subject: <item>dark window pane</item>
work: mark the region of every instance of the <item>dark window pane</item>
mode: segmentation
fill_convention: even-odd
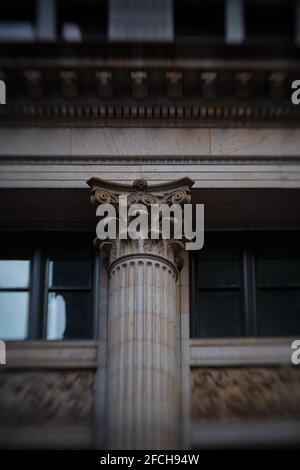
[[[198,0],[174,0],[174,23],[175,37],[224,37],[225,32],[224,15],[224,2],[217,0],[200,1]]]
[[[194,329],[193,336],[212,337],[228,337],[241,335],[242,330],[240,318],[241,314],[241,307],[240,303],[241,289],[242,284],[241,279],[241,243],[239,234],[226,233],[218,234],[207,233],[205,243],[203,250],[196,254],[195,265],[196,284],[197,293],[195,301],[195,318],[192,324]]]
[[[62,260],[49,260],[49,279],[48,283],[49,287],[62,287],[66,288],[71,287],[83,288],[91,286],[91,261],[86,259]]]
[[[258,286],[263,287],[272,286],[274,287],[300,285],[300,259],[295,258],[293,259],[258,259],[256,264],[257,268],[257,282]]]
[[[196,315],[199,315],[199,330],[195,336],[210,337],[232,337],[241,335],[240,310],[240,296],[239,292],[223,291],[217,291],[210,292],[200,291],[198,293]]]
[[[0,338],[6,340],[19,340],[27,338],[28,309],[29,294],[25,292],[0,292]]]
[[[272,291],[259,291],[257,295],[257,302],[258,312],[260,319],[260,334],[263,336],[275,336],[290,335],[292,336],[300,334],[300,290]]]
[[[239,260],[225,260],[221,259],[215,260],[205,260],[200,258],[198,262],[198,281],[197,286],[200,288],[219,287],[238,287],[240,284],[240,269]]]
[[[250,37],[264,38],[265,37],[293,37],[294,19],[294,6],[292,0],[283,0],[275,2],[271,2],[259,0],[250,0],[246,1],[245,10],[246,35]]]
[[[35,22],[35,0],[28,0],[21,2],[18,0],[1,0],[1,21],[20,22],[28,21]]]
[[[91,293],[73,292],[51,292],[48,296],[47,334],[47,339],[83,339],[92,337],[92,297]]]
[[[0,262],[0,288],[25,288],[29,286],[30,262],[27,260],[4,260],[3,258]]]
[[[83,41],[98,40],[107,36],[107,1],[103,0],[83,0],[79,1],[61,0],[57,4],[57,13],[59,33],[67,40],[72,38],[72,36],[69,38],[67,34],[68,28],[72,28],[76,35],[73,39]]]
[[[194,314],[191,323],[193,336],[211,337],[218,336],[256,335],[269,336],[300,335],[300,265],[299,232],[276,232],[261,232],[244,234],[238,233],[207,233],[204,249],[194,256],[195,279]]]

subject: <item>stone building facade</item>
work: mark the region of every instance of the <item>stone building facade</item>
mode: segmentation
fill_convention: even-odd
[[[0,43],[0,70],[7,89],[7,105],[0,105],[0,260],[29,260],[29,285],[0,285],[0,297],[22,291],[27,297],[24,332],[18,332],[10,325],[6,365],[0,365],[0,447],[19,448],[190,449],[275,445],[300,445],[300,368],[291,364],[291,343],[300,336],[299,321],[300,258],[297,243],[300,226],[300,155],[299,108],[291,103],[291,82],[299,77],[298,44],[286,42],[280,49],[272,41],[266,45],[240,38],[238,44],[231,42],[237,33],[227,19],[225,43],[187,41],[158,37],[145,42],[129,38],[114,38],[116,24],[111,19],[110,40],[91,42],[44,41],[41,18],[40,42]],[[212,284],[207,284],[211,271],[203,271],[206,282],[201,282],[201,260],[174,241],[153,240],[141,242],[120,240],[94,248],[97,206],[123,193],[143,202],[154,199],[205,204],[205,240],[215,237],[223,250],[220,260],[238,263],[238,281],[216,284],[219,265],[213,264]],[[253,262],[257,260],[255,275],[259,281],[261,260],[272,245],[278,257],[273,257],[266,286],[253,279]],[[236,318],[224,322],[213,297],[201,297],[203,290],[224,293],[223,315],[238,311]],[[292,284],[284,285],[270,280],[274,272],[291,276]],[[89,284],[82,284],[86,265],[85,250],[91,250]],[[227,295],[227,291],[238,292],[239,307]],[[65,317],[61,318],[58,298],[63,298]],[[240,259],[231,254],[241,242]],[[227,7],[232,14],[239,12],[229,0]],[[271,299],[260,294],[269,288]],[[2,316],[7,315],[7,303],[3,304]],[[233,263],[225,272],[235,273]],[[167,5],[162,17],[169,16]]]

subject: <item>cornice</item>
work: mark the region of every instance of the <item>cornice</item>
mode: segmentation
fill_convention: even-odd
[[[300,108],[291,104],[291,82],[299,77],[300,63],[297,50],[292,49],[282,57],[278,51],[240,49],[228,48],[219,50],[191,47],[148,47],[144,45],[129,52],[128,48],[119,45],[95,49],[98,54],[82,54],[79,49],[65,49],[57,56],[45,53],[39,56],[34,47],[21,57],[16,51],[11,57],[0,52],[0,77],[6,81],[8,99],[6,105],[0,107],[0,125],[17,126],[73,126],[106,127],[111,126],[158,127],[244,127],[281,126],[298,127],[300,123]]]
[[[233,155],[219,156],[181,156],[160,155],[156,156],[126,155],[117,156],[115,155],[98,156],[66,155],[49,155],[45,156],[33,155],[0,155],[0,164],[15,165],[22,163],[37,165],[47,165],[51,164],[72,165],[107,164],[118,164],[122,167],[122,164],[131,165],[163,163],[167,164],[186,165],[223,165],[238,165],[259,164],[263,165],[282,164],[296,164],[300,163],[300,155],[292,156],[256,156],[249,155],[247,156],[237,156]]]

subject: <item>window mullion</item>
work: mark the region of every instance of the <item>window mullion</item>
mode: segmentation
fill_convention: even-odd
[[[196,265],[197,259],[195,254],[189,256],[189,267],[190,289],[190,303],[191,315],[190,317],[192,320],[190,324],[190,333],[191,337],[196,337],[200,335],[200,325],[199,312],[196,311],[196,297],[198,293],[198,289],[196,289]]]
[[[41,339],[42,320],[43,312],[42,313],[43,289],[43,260],[41,247],[37,246],[34,250],[33,254],[32,263],[31,277],[30,284],[30,309],[29,320],[28,339]]]
[[[257,336],[257,324],[256,305],[255,282],[254,259],[253,255],[251,252],[247,238],[246,238],[244,242],[243,251],[243,258],[242,262],[243,268],[243,296],[244,318],[245,332],[246,336]]]
[[[44,282],[42,288],[42,313],[43,311],[42,318],[41,333],[43,339],[47,339],[47,333],[48,311],[48,307],[49,285],[49,255],[48,250],[44,255]]]

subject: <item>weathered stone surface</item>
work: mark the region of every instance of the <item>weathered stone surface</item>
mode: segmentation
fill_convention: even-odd
[[[188,128],[175,129],[169,128],[79,128],[28,128],[20,126],[16,128],[0,127],[0,156],[29,156],[49,157],[58,156],[104,156],[135,157],[137,163],[142,157],[191,156],[240,156],[247,157],[253,154],[259,158],[265,156],[299,156],[299,150],[300,134],[298,129],[283,128],[279,129],[260,129]],[[183,174],[187,174],[186,167]]]
[[[8,371],[0,374],[0,426],[13,425],[33,425],[56,424],[73,425],[78,424],[82,425],[91,423],[93,415],[94,373],[89,371],[56,372],[48,371],[34,372],[30,371],[26,372]]]
[[[243,155],[247,156],[252,155],[262,156],[264,155],[291,156],[295,156],[299,155],[299,133],[298,129],[211,129],[211,155]]]
[[[289,418],[293,419],[300,418],[300,368],[285,366],[286,367],[250,368],[191,368],[191,414],[193,420],[202,421],[262,420],[271,419]]]

